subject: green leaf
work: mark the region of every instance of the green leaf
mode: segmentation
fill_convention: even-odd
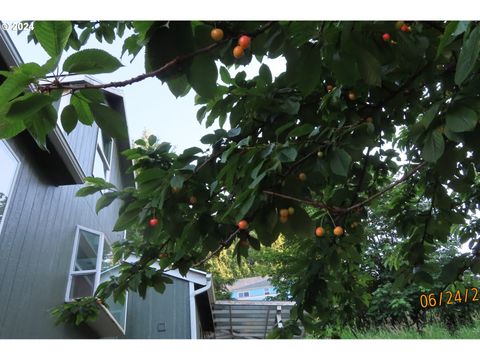
[[[335,149],[330,152],[328,157],[331,170],[334,174],[345,177],[348,175],[349,168],[352,161],[351,157],[345,150],[341,149]]]
[[[23,92],[24,92],[30,83],[34,81],[35,77],[29,74],[27,74],[21,71],[15,71],[12,75],[7,78],[0,86],[0,107],[4,106],[11,100],[15,98]]]
[[[283,148],[279,153],[278,160],[282,162],[290,162],[295,161],[296,158],[298,154],[297,149],[293,147],[286,147],[288,148]]]
[[[106,103],[106,100],[104,94],[102,90],[96,89],[82,89],[80,90],[75,92],[75,95],[80,97],[85,100],[89,102],[98,103]]]
[[[83,74],[93,74],[110,73],[115,71],[119,68],[123,66],[119,60],[104,50],[96,49],[85,49],[87,50],[82,50],[71,55],[66,59],[63,65],[63,70],[70,73]]]
[[[25,95],[18,98],[13,101],[8,112],[6,116],[13,120],[23,120],[33,115],[46,106],[52,103],[53,99],[47,95],[36,93],[29,93]]]
[[[380,87],[382,82],[381,76],[382,74],[381,69],[381,65],[375,56],[374,56],[369,52],[365,50],[361,50],[359,54],[358,62],[360,73],[365,81],[368,85],[376,86]]]
[[[30,133],[37,143],[38,146],[44,150],[47,150],[46,143],[46,138],[49,133],[53,130],[56,125],[57,121],[57,112],[55,108],[51,104],[42,108],[34,114],[24,120],[26,127]]]
[[[179,174],[176,174],[171,178],[170,183],[171,187],[181,189],[185,180],[184,176],[183,176]]]
[[[207,55],[194,56],[192,63],[187,72],[187,78],[192,87],[197,93],[199,95],[207,99],[211,99],[215,97],[217,90],[217,78],[218,74],[214,59]]]
[[[220,69],[220,76],[222,81],[227,85],[232,83],[233,81],[229,73],[227,68],[223,66],[221,66]]]
[[[443,136],[441,133],[435,130],[429,132],[425,139],[424,145],[422,151],[422,155],[425,160],[429,162],[436,162],[442,155],[444,151],[445,146]]]
[[[168,81],[167,84],[172,94],[177,98],[186,96],[189,92],[191,88],[190,85],[187,80],[186,76],[180,76],[182,77],[175,78]]]
[[[34,31],[35,36],[48,55],[52,57],[57,57],[63,52],[72,31],[72,25],[70,21],[35,21],[34,26]]]
[[[95,186],[87,186],[78,190],[76,194],[77,197],[84,197],[95,193],[101,190],[101,189]]]
[[[96,204],[96,213],[98,214],[100,210],[108,206],[118,197],[118,193],[114,192],[109,192],[107,193],[106,193],[99,198]]]
[[[477,115],[475,111],[467,107],[462,106],[458,106],[452,108],[447,111],[446,116],[446,128],[453,132],[461,132],[472,131],[476,127],[477,121]]]
[[[419,117],[419,124],[421,124],[426,130],[430,125],[431,123],[435,118],[438,113],[439,106],[440,104],[436,103],[438,104],[435,104],[431,107],[423,114],[422,113]]]
[[[61,123],[63,128],[67,133],[67,134],[71,133],[76,126],[78,122],[78,116],[74,106],[70,104],[69,104],[62,110],[61,117]]]
[[[15,136],[24,130],[26,126],[22,120],[12,119],[6,116],[6,113],[9,109],[9,105],[0,108],[0,139],[5,139],[10,138]]]
[[[314,129],[313,125],[309,124],[303,124],[303,125],[296,127],[291,131],[289,132],[288,137],[299,137],[304,136],[311,133],[313,130]]]
[[[470,74],[474,68],[476,64],[480,50],[480,26],[476,26],[472,31],[464,42],[459,55],[456,68],[455,77],[455,83],[460,86],[466,79]]]
[[[94,120],[94,118],[88,102],[82,98],[81,98],[75,94],[71,97],[70,103],[75,109],[78,116],[79,121],[86,125],[92,125]]]
[[[102,130],[110,137],[124,139],[128,139],[128,131],[123,116],[118,112],[107,106],[94,103],[90,104],[90,105],[95,121]]]

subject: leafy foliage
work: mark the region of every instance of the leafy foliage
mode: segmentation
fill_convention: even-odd
[[[100,289],[101,298],[123,293],[126,287],[145,295],[146,287],[164,288],[161,271],[168,267],[177,268],[183,273],[229,247],[239,261],[263,246],[270,247],[283,234],[287,250],[284,267],[289,275],[285,287],[298,304],[294,314],[309,332],[322,333],[328,324],[350,323],[375,302],[375,292],[390,291],[390,286],[405,290],[411,284],[427,287],[456,285],[464,273],[479,271],[478,221],[475,216],[479,201],[478,185],[480,95],[478,65],[479,24],[472,22],[409,22],[411,31],[403,32],[392,22],[256,22],[216,22],[226,35],[222,41],[214,42],[208,37],[213,24],[206,22],[73,22],[65,47],[80,50],[64,62],[63,70],[90,73],[115,71],[121,61],[103,53],[94,64],[81,48],[91,34],[109,43],[122,36],[126,27],[134,33],[124,40],[123,51],[134,58],[145,47],[145,74],[122,82],[90,87],[90,94],[77,86],[59,81],[40,85],[39,81],[58,66],[58,44],[64,44],[68,27],[36,23],[54,34],[55,46],[47,45],[41,32],[29,36],[42,45],[53,58],[45,65],[25,64],[2,75],[7,77],[0,87],[0,138],[11,137],[26,129],[44,146],[46,134],[54,127],[55,111],[51,105],[65,91],[72,92],[71,106],[62,117],[68,129],[96,122],[103,130],[117,136],[126,135],[114,125],[122,123],[109,111],[100,89],[131,84],[153,76],[166,83],[174,96],[183,96],[192,89],[196,92],[197,120],[213,130],[200,141],[210,149],[189,148],[179,154],[153,137],[136,141],[136,146],[123,154],[132,161],[137,187],[118,190],[93,178],[78,195],[85,196],[104,189],[113,190],[97,203],[97,212],[117,198],[123,201],[114,231],[137,229],[140,238],[116,244],[117,260],[134,253],[140,261],[122,265],[121,275]],[[372,234],[383,231],[371,217],[372,211],[385,219],[385,229],[396,235],[392,253],[385,259],[391,279],[370,289],[377,280],[370,260],[365,256],[376,240]],[[257,59],[283,57],[287,69],[275,77],[264,63],[256,76],[248,78],[243,70],[231,75],[230,70]],[[436,252],[452,240],[458,245],[469,240],[471,254],[458,255],[432,268]],[[396,309],[395,319],[414,310],[406,295],[397,302],[378,306]],[[241,35],[246,34],[253,40],[242,58],[236,59],[231,52]],[[323,226],[326,236],[315,238],[315,226]],[[34,96],[23,94],[29,84],[38,90]],[[247,230],[235,226],[242,218],[250,223]],[[282,220],[280,210],[292,208],[294,212]],[[345,229],[344,236],[333,236],[336,225]],[[158,217],[158,226],[149,227],[148,219]],[[159,273],[149,266],[158,260]],[[36,105],[34,115],[26,103]],[[391,41],[383,40],[384,33],[389,33]]]

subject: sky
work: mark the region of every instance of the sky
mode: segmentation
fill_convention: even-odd
[[[132,141],[142,137],[144,130],[157,136],[159,140],[171,143],[177,151],[182,151],[186,148],[196,146],[206,149],[206,145],[200,143],[200,138],[204,135],[211,132],[215,129],[215,123],[211,128],[207,129],[196,120],[196,113],[198,109],[194,104],[195,91],[191,90],[188,95],[182,98],[177,98],[169,91],[168,86],[156,78],[150,78],[120,89],[123,92],[130,137]],[[131,63],[131,57],[125,54],[121,61],[124,66],[114,73],[93,75],[102,82],[108,82],[116,80],[125,80],[144,73],[144,53],[143,49]],[[24,62],[34,61],[42,64],[47,61],[49,57],[40,45],[27,42],[27,31],[19,35],[11,30],[9,34],[14,42]],[[87,44],[82,48],[99,48],[107,51],[120,59],[123,40],[117,40],[112,44],[98,42],[95,37],[91,36]],[[269,59],[265,62],[270,65],[273,77],[279,74],[285,70],[285,63],[283,59]],[[248,78],[257,75],[260,64],[255,60],[247,67],[241,66],[236,70],[231,70],[232,75],[245,69]],[[69,51],[63,57],[62,61],[73,52]],[[128,36],[128,32],[124,37]]]

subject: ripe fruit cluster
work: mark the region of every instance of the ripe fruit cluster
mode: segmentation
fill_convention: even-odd
[[[241,35],[238,40],[238,44],[233,50],[233,56],[237,59],[241,58],[244,54],[244,51],[250,47],[251,39],[250,37],[246,35]]]
[[[340,226],[336,226],[333,231],[333,234],[338,237],[342,236],[344,233],[344,231],[342,227]],[[322,227],[320,226],[315,229],[315,235],[318,237],[323,237],[325,234],[325,229]]]
[[[293,215],[295,211],[293,207],[289,207],[288,209],[286,208],[280,209],[279,212],[279,219],[281,223],[286,223],[288,220],[289,216]]]

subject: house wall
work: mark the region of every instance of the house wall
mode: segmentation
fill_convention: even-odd
[[[127,313],[126,338],[135,339],[190,339],[190,331],[189,288],[189,282],[180,279],[173,278],[173,284],[167,284],[165,292],[160,294],[151,288],[147,290],[147,294],[145,300],[135,293],[129,293]]]
[[[120,203],[116,201],[97,216],[94,209],[98,194],[83,198],[79,198],[74,195],[81,185],[53,186],[36,163],[35,158],[28,149],[30,140],[26,134],[7,141],[21,162],[18,176],[12,190],[9,206],[0,235],[0,338],[81,338],[95,336],[87,329],[64,325],[55,326],[49,310],[64,301],[76,226],[80,225],[105,233],[110,242],[121,240],[123,234],[111,231],[116,220]],[[96,140],[96,127],[85,127],[80,125],[77,133],[79,138],[70,135],[70,141],[76,152],[81,158],[87,174],[91,175],[91,162],[87,155],[93,156],[91,139]],[[121,186],[117,152],[115,147],[111,181]]]
[[[276,289],[273,287],[269,287],[269,294],[265,296],[265,290],[267,287],[261,287],[262,288],[257,288],[243,289],[239,291],[233,291],[232,293],[232,297],[233,299],[244,300],[263,300],[267,297],[274,296],[276,295]],[[249,292],[249,296],[247,297],[239,297],[239,293],[243,293],[245,292]]]

